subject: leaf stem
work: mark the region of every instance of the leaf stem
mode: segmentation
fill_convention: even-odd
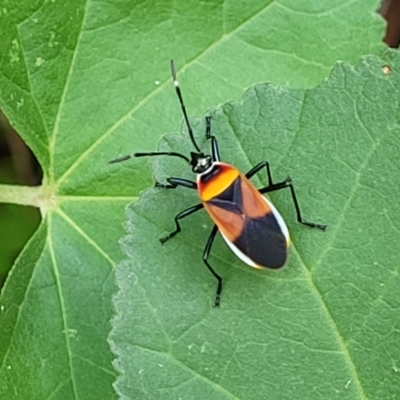
[[[19,205],[31,206],[39,208],[42,206],[43,200],[43,186],[22,186],[14,185],[0,184],[0,203],[18,204]]]

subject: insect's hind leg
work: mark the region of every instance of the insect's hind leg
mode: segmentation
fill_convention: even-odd
[[[208,260],[209,255],[216,235],[217,231],[218,233],[218,228],[215,224],[209,236],[205,247],[203,253],[203,261],[209,270],[218,282],[216,293],[216,295],[214,305],[216,307],[220,305],[220,297],[222,290],[222,277],[217,274],[209,263]]]

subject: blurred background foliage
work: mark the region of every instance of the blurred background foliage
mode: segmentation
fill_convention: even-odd
[[[37,228],[40,222],[40,214],[38,209],[31,207],[25,207],[17,205],[0,203],[0,287],[2,286],[10,269],[21,250]],[[31,185],[32,186],[39,185],[41,181],[41,171],[38,163],[32,153],[9,124],[4,115],[0,112],[0,183],[9,184]]]

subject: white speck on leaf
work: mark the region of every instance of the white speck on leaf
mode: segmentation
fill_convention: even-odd
[[[35,66],[39,67],[43,65],[45,62],[45,60],[43,58],[40,57],[36,58],[35,65]]]
[[[54,32],[50,32],[50,36],[48,44],[49,47],[53,47],[59,44],[55,40],[55,34]]]
[[[11,63],[16,63],[20,61],[19,52],[19,44],[17,39],[14,39],[12,42],[12,46],[9,52],[10,60]]]

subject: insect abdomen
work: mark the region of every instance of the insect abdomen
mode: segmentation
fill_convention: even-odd
[[[287,228],[283,220],[273,205],[261,195],[245,176],[232,167],[226,165],[227,169],[215,171],[203,185],[213,185],[209,193],[217,193],[207,201],[203,199],[210,196],[202,196],[203,205],[219,229],[226,242],[240,259],[249,265],[258,268],[280,268],[285,264],[287,256],[287,250],[289,243],[289,236]],[[234,177],[228,186],[227,176]],[[201,185],[199,191],[203,194],[205,189]],[[236,178],[229,168],[238,173]],[[226,184],[224,190],[217,190],[222,187],[222,183]]]

